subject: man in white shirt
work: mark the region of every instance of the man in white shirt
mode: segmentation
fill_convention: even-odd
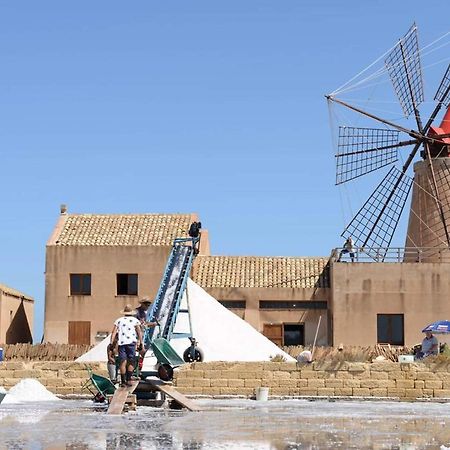
[[[135,367],[136,353],[136,348],[142,347],[142,335],[140,322],[135,316],[134,318],[135,311],[131,305],[126,305],[124,309],[121,313],[123,316],[115,321],[111,336],[111,343],[113,343],[116,336],[118,337],[119,365],[121,380],[120,386],[132,386],[131,378]]]

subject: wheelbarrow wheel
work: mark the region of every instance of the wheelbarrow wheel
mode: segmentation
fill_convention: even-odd
[[[183,356],[183,360],[186,362],[202,362],[204,358],[204,355],[202,350],[198,347],[194,347],[190,346],[184,351]]]
[[[160,364],[158,367],[157,371],[159,378],[163,381],[171,381],[173,378],[173,368],[168,364]]]

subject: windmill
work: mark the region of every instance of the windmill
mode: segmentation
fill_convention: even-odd
[[[450,64],[447,68],[434,97],[435,103],[434,108],[424,124],[419,108],[424,99],[421,59],[418,42],[417,28],[414,23],[411,28],[385,56],[384,69],[388,74],[404,115],[416,123],[412,129],[374,114],[340,99],[333,94],[326,95],[328,102],[340,105],[377,124],[378,128],[340,126],[336,153],[336,185],[344,183],[390,165],[390,169],[341,234],[345,238],[352,237],[355,244],[376,261],[384,261],[412,187],[413,189],[408,229],[405,247],[427,250],[428,260],[433,260],[443,249],[450,249]],[[403,147],[409,147],[408,155],[401,168],[394,165],[399,159],[399,150]],[[441,111],[447,109],[440,126],[435,126],[434,122]],[[421,159],[414,163],[414,178],[407,173],[419,152]],[[406,251],[403,260],[408,260]]]

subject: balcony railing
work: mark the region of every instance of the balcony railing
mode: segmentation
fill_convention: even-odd
[[[354,247],[354,251],[353,262],[365,263],[372,262],[399,263],[399,262],[418,263],[425,262],[450,263],[450,248],[446,247],[423,247],[419,248],[413,247],[383,247],[370,247],[360,248]],[[332,253],[331,258],[334,262],[352,262],[352,258],[349,253],[342,253],[343,248],[335,248]]]

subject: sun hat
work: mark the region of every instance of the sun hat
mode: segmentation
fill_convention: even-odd
[[[127,304],[121,312],[120,310],[120,313],[126,316],[133,315],[135,314],[135,311],[131,304]]]
[[[150,303],[148,304],[152,303],[152,299],[150,297],[146,296],[142,297],[144,298],[139,299],[139,303],[141,304],[146,303]]]

